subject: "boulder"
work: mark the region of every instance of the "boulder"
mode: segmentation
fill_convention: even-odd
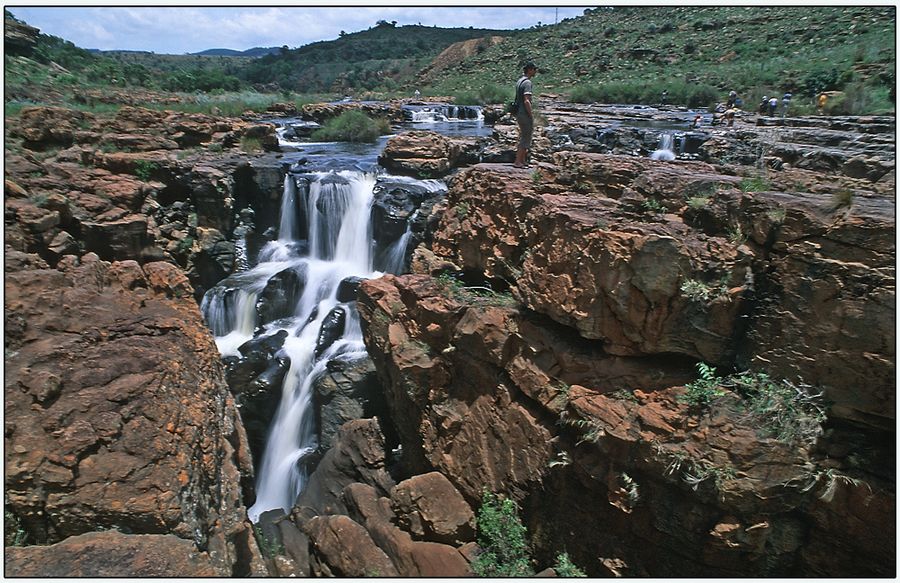
[[[295,521],[302,526],[310,516],[322,514],[346,514],[347,510],[341,496],[343,489],[349,484],[356,482],[372,485],[382,495],[386,495],[394,485],[394,481],[387,472],[385,464],[384,439],[376,419],[359,419],[347,422],[339,429],[336,443],[325,455],[310,476],[305,488],[296,501],[293,513]]]
[[[267,282],[265,287],[259,295],[256,303],[257,319],[258,324],[262,325],[283,318],[292,316],[296,310],[298,301],[302,294],[306,282],[308,265],[304,263],[298,268],[288,268],[272,276]]]
[[[5,552],[5,571],[8,576],[35,578],[121,578],[144,577],[173,578],[192,577],[231,577],[231,571],[215,564],[207,552],[199,552],[191,541],[165,534],[126,534],[112,530],[100,532],[92,532],[70,537],[58,543],[46,546],[6,547]]]
[[[356,483],[348,485],[344,490],[343,498],[351,515],[361,524],[365,526],[374,541],[391,559],[401,577],[463,577],[472,575],[466,560],[460,552],[452,546],[429,542],[414,541],[410,534],[393,525],[394,517],[389,500],[383,497],[379,498],[374,487]]]
[[[363,358],[352,361],[333,360],[328,363],[325,373],[314,382],[314,388],[319,418],[319,449],[325,451],[333,446],[339,429],[343,424],[351,420],[378,415],[384,419],[386,412],[374,366],[369,358]]]
[[[315,355],[318,359],[332,344],[343,336],[347,317],[346,308],[342,306],[337,306],[332,308],[322,321],[317,339],[315,350]]]
[[[430,177],[438,177],[446,175],[456,166],[460,153],[459,147],[451,140],[436,132],[426,131],[409,131],[390,138],[386,144],[384,149],[379,157],[379,164],[390,170],[408,174]]]
[[[471,509],[458,491],[444,475],[438,472],[431,472],[410,478],[399,483],[391,491],[392,507],[398,518],[399,524],[418,539],[454,545],[460,545],[475,539],[475,516]]]
[[[25,576],[56,576],[63,565],[70,565],[69,574],[116,576],[250,573],[252,558],[258,553],[246,537],[250,529],[239,491],[244,477],[252,475],[247,441],[221,371],[219,356],[192,297],[170,292],[179,289],[166,265],[147,264],[138,277],[136,263],[111,265],[90,253],[79,260],[69,255],[55,269],[26,267],[6,274],[5,303],[8,345],[17,347],[7,354],[5,388],[6,508],[32,544],[48,545],[103,529],[160,537],[126,536],[111,532],[84,542],[101,541],[100,547],[60,543],[58,560],[48,560],[35,553]],[[14,323],[20,319],[28,325],[17,332]],[[78,565],[80,556],[96,558]],[[147,545],[147,555],[136,549]],[[71,562],[61,559],[71,551]],[[46,545],[39,552],[52,553]]]
[[[318,516],[307,522],[304,529],[310,539],[312,570],[314,576],[349,577],[398,577],[397,570],[384,552],[376,545],[363,527],[346,516]]]
[[[359,284],[364,280],[364,278],[353,276],[343,279],[339,285],[336,294],[337,301],[346,303],[356,301],[358,293]]]

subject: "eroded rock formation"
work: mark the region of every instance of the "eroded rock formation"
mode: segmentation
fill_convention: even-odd
[[[7,249],[5,297],[6,362],[5,423],[6,465],[6,507],[33,545],[58,544],[57,552],[41,546],[11,549],[6,566],[18,575],[183,575],[180,569],[202,553],[204,566],[192,574],[225,576],[261,571],[251,563],[256,552],[241,497],[241,484],[253,474],[246,439],[224,379],[216,350],[193,302],[189,281],[177,267],[169,263],[105,262],[93,254],[64,260],[53,270],[36,257]],[[172,555],[163,564],[149,558],[157,553]],[[96,531],[106,529],[120,531],[103,539]]]
[[[432,247],[416,250],[413,275],[366,281],[361,287],[360,305],[369,349],[385,388],[410,472],[440,471],[474,504],[483,488],[511,493],[523,501],[538,557],[547,563],[563,547],[592,574],[668,575],[873,575],[893,572],[894,526],[877,518],[894,514],[895,494],[890,449],[876,445],[893,432],[894,317],[893,200],[873,192],[869,179],[818,177],[813,188],[798,189],[791,172],[774,173],[766,192],[744,192],[742,170],[699,163],[663,163],[631,157],[560,153],[531,173],[483,163],[454,177]],[[821,389],[831,405],[823,431],[785,437],[751,414],[736,388],[703,410],[683,401],[696,362],[706,362],[724,371],[751,369],[797,384],[810,383]],[[488,292],[432,277],[449,269],[507,281],[509,293]],[[798,434],[806,419],[792,419]]]

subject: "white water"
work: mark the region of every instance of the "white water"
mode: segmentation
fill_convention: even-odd
[[[302,459],[316,450],[318,444],[312,393],[314,383],[331,358],[360,358],[366,354],[355,304],[338,303],[336,296],[339,283],[349,276],[374,277],[371,216],[375,175],[354,171],[315,174],[307,192],[298,193],[293,177],[289,175],[285,181],[278,240],[269,242],[259,253],[259,264],[251,270],[232,276],[205,295],[202,308],[221,354],[240,356],[239,347],[252,338],[257,327],[256,301],[271,277],[287,269],[304,269],[306,282],[291,317],[266,324],[262,336],[286,330],[288,334],[279,355],[290,358],[290,366],[283,383],[280,403],[272,423],[257,477],[256,502],[247,512],[254,523],[264,511],[278,508],[289,511],[308,479]],[[315,351],[321,324],[335,307],[344,311],[346,319],[343,335],[316,358]],[[299,256],[296,252],[301,204],[309,236],[309,256]]]
[[[656,160],[670,161],[675,160],[676,156],[673,149],[674,139],[673,135],[669,133],[665,133],[660,136],[657,150],[651,153],[650,158]]]
[[[476,117],[472,118],[468,117],[460,117],[461,110],[459,106],[447,105],[436,105],[432,106],[427,106],[420,109],[410,110],[409,114],[413,123],[427,123],[457,121],[483,121],[484,117],[481,108],[473,108],[476,112]]]

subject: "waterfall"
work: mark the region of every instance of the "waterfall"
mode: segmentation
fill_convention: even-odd
[[[338,285],[348,277],[374,277],[371,209],[376,178],[374,174],[355,171],[313,173],[299,198],[294,178],[289,174],[284,181],[278,241],[269,241],[259,254],[259,263],[253,268],[227,278],[205,295],[201,307],[221,354],[241,357],[240,346],[257,335],[266,336],[285,330],[288,334],[277,356],[289,358],[290,364],[282,385],[280,401],[271,426],[262,460],[257,473],[256,502],[247,512],[254,523],[264,511],[280,508],[288,512],[308,479],[303,459],[319,447],[312,392],[316,378],[323,374],[329,360],[359,358],[366,354],[355,302],[339,302],[337,298]],[[305,282],[290,316],[271,322],[259,322],[257,303],[273,276],[291,269],[298,271],[304,272]],[[328,347],[317,347],[323,322],[333,310],[342,310],[345,316],[343,334]],[[305,216],[309,239],[308,254],[302,254],[296,221],[301,214]]]
[[[297,211],[296,197],[297,193],[296,185],[292,176],[288,173],[285,177],[284,182],[284,187],[280,212],[280,221],[278,241],[283,242],[290,242],[298,239],[298,231],[296,223]]]
[[[656,160],[663,160],[670,161],[675,159],[674,146],[674,136],[670,133],[664,133],[660,135],[657,150],[651,153],[650,158]]]
[[[402,236],[386,250],[384,258],[385,266],[385,271],[389,273],[399,274],[403,269],[405,262],[406,252],[412,232],[411,229],[412,218],[407,225],[406,230]]]

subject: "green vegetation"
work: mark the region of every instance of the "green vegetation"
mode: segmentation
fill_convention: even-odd
[[[895,10],[889,7],[790,7],[614,6],[586,10],[584,16],[520,32],[444,70],[429,75],[435,92],[449,94],[505,79],[511,87],[524,60],[534,59],[540,68],[535,84],[538,91],[567,92],[574,101],[659,103],[662,90],[668,91],[668,103],[700,107],[723,101],[729,90],[736,90],[744,100],[744,109],[753,109],[763,96],[793,90],[792,110],[814,112],[813,98],[822,90],[838,90],[853,95],[844,106],[834,97],[827,107],[854,113],[893,111]],[[788,25],[804,19],[801,28]]]
[[[268,539],[259,525],[253,524],[253,531],[259,547],[264,556],[269,557],[274,557],[278,555],[284,555],[285,551],[282,541]]]
[[[511,102],[514,98],[514,91],[512,87],[501,86],[493,83],[489,83],[474,90],[460,91],[456,92],[452,95],[454,103],[461,105],[482,105],[504,103]]]
[[[399,86],[411,87],[418,72],[430,65],[433,59],[447,47],[456,42],[489,36],[508,35],[509,31],[467,28],[442,28],[417,25],[401,26],[383,20],[367,30],[348,34],[342,31],[338,39],[313,43],[294,49],[283,46],[279,54],[265,56],[250,62],[240,73],[241,78],[251,84],[274,84],[283,89],[308,91],[355,92],[370,90],[393,91]]]
[[[777,382],[764,372],[744,372],[723,377],[716,376],[716,368],[700,361],[697,365],[699,379],[685,386],[687,392],[679,399],[694,406],[707,407],[715,400],[727,394],[725,388],[730,388],[740,399],[739,406],[749,426],[756,427],[761,436],[769,436],[786,443],[810,443],[821,431],[821,424],[828,418],[821,392],[814,392],[812,387],[783,380]]]
[[[587,577],[587,575],[571,561],[567,553],[564,552],[557,555],[554,569],[558,577]]]
[[[769,190],[771,187],[771,183],[764,176],[755,176],[753,177],[747,177],[742,179],[739,184],[739,188],[744,192],[761,192]]]
[[[722,492],[726,482],[736,477],[736,469],[729,464],[718,465],[707,459],[694,459],[684,452],[680,451],[665,451],[658,443],[655,447],[656,454],[667,460],[665,475],[671,475],[677,472],[681,473],[682,478],[695,492],[702,483],[710,479],[716,490]]]
[[[681,104],[694,108],[708,108],[722,99],[721,92],[712,86],[703,84],[690,84],[682,82],[668,82],[664,81],[648,82],[627,81],[623,82],[614,81],[600,84],[581,84],[574,87],[569,94],[570,99],[575,102],[584,103],[598,102],[603,103],[641,103],[656,104],[660,103],[660,96],[664,90],[668,92],[667,102]]]
[[[468,286],[446,271],[436,278],[438,282],[447,292],[449,297],[464,304],[496,306],[501,307],[514,307],[519,304],[509,292],[499,292],[484,286]]]
[[[249,153],[254,153],[261,152],[263,149],[262,144],[259,138],[254,137],[242,136],[240,141],[239,148],[242,152]]]
[[[140,180],[145,182],[149,181],[153,172],[157,169],[157,165],[155,162],[147,160],[138,160],[135,164],[135,174]]]
[[[527,532],[519,517],[517,504],[508,498],[485,491],[482,498],[482,503],[476,519],[477,535],[477,542],[481,549],[480,553],[472,564],[473,572],[480,577],[528,577],[534,574],[531,563],[527,540]]]
[[[837,190],[832,194],[829,209],[830,211],[834,212],[843,208],[849,208],[853,204],[854,194],[852,190],[846,188],[842,188]]]
[[[741,396],[743,405],[751,424],[764,434],[786,443],[810,443],[821,431],[821,425],[827,418],[821,393],[813,392],[811,387],[802,384],[798,385],[785,380],[776,382],[763,372],[744,372],[730,377],[728,381]]]
[[[29,543],[29,536],[17,515],[6,508],[4,511],[4,542],[6,547],[15,546],[24,546]]]
[[[814,113],[814,99],[820,91],[832,91],[825,114],[886,113],[895,109],[895,27],[893,6],[710,7],[702,6],[617,6],[587,9],[582,17],[516,31],[463,28],[449,29],[380,21],[370,29],[295,48],[286,47],[265,56],[161,55],[145,52],[88,52],[61,38],[40,34],[35,49],[4,54],[7,112],[34,101],[62,101],[93,107],[91,89],[178,91],[189,104],[192,96],[236,95],[253,90],[285,102],[296,92],[365,97],[408,95],[418,88],[424,95],[451,96],[460,104],[506,103],[512,98],[512,87],[524,60],[535,60],[541,69],[535,82],[537,92],[561,92],[576,101],[659,103],[662,91],[668,91],[667,103],[702,108],[723,100],[730,89],[742,96],[745,109],[753,109],[763,96],[793,91],[792,112]],[[504,36],[502,42],[478,41],[453,55],[438,56],[454,42]],[[802,15],[803,27],[789,26]]]
[[[688,279],[683,282],[680,287],[681,293],[690,300],[705,303],[718,298],[723,298],[727,299],[729,297],[727,283],[727,277],[716,284],[709,284],[699,280],[692,279]]]
[[[315,131],[311,136],[313,140],[328,141],[364,142],[372,143],[376,141],[378,137],[390,132],[390,126],[387,120],[381,119],[374,120],[357,110],[343,112],[337,117],[329,121],[321,128]]]
[[[649,198],[642,201],[641,206],[642,209],[645,213],[654,215],[659,214],[665,212],[665,207],[656,199]]]
[[[723,379],[715,375],[716,369],[702,362],[697,364],[697,368],[699,375],[699,379],[686,385],[685,384],[686,392],[679,400],[692,406],[704,408],[709,406],[714,400],[727,394],[722,388]]]

